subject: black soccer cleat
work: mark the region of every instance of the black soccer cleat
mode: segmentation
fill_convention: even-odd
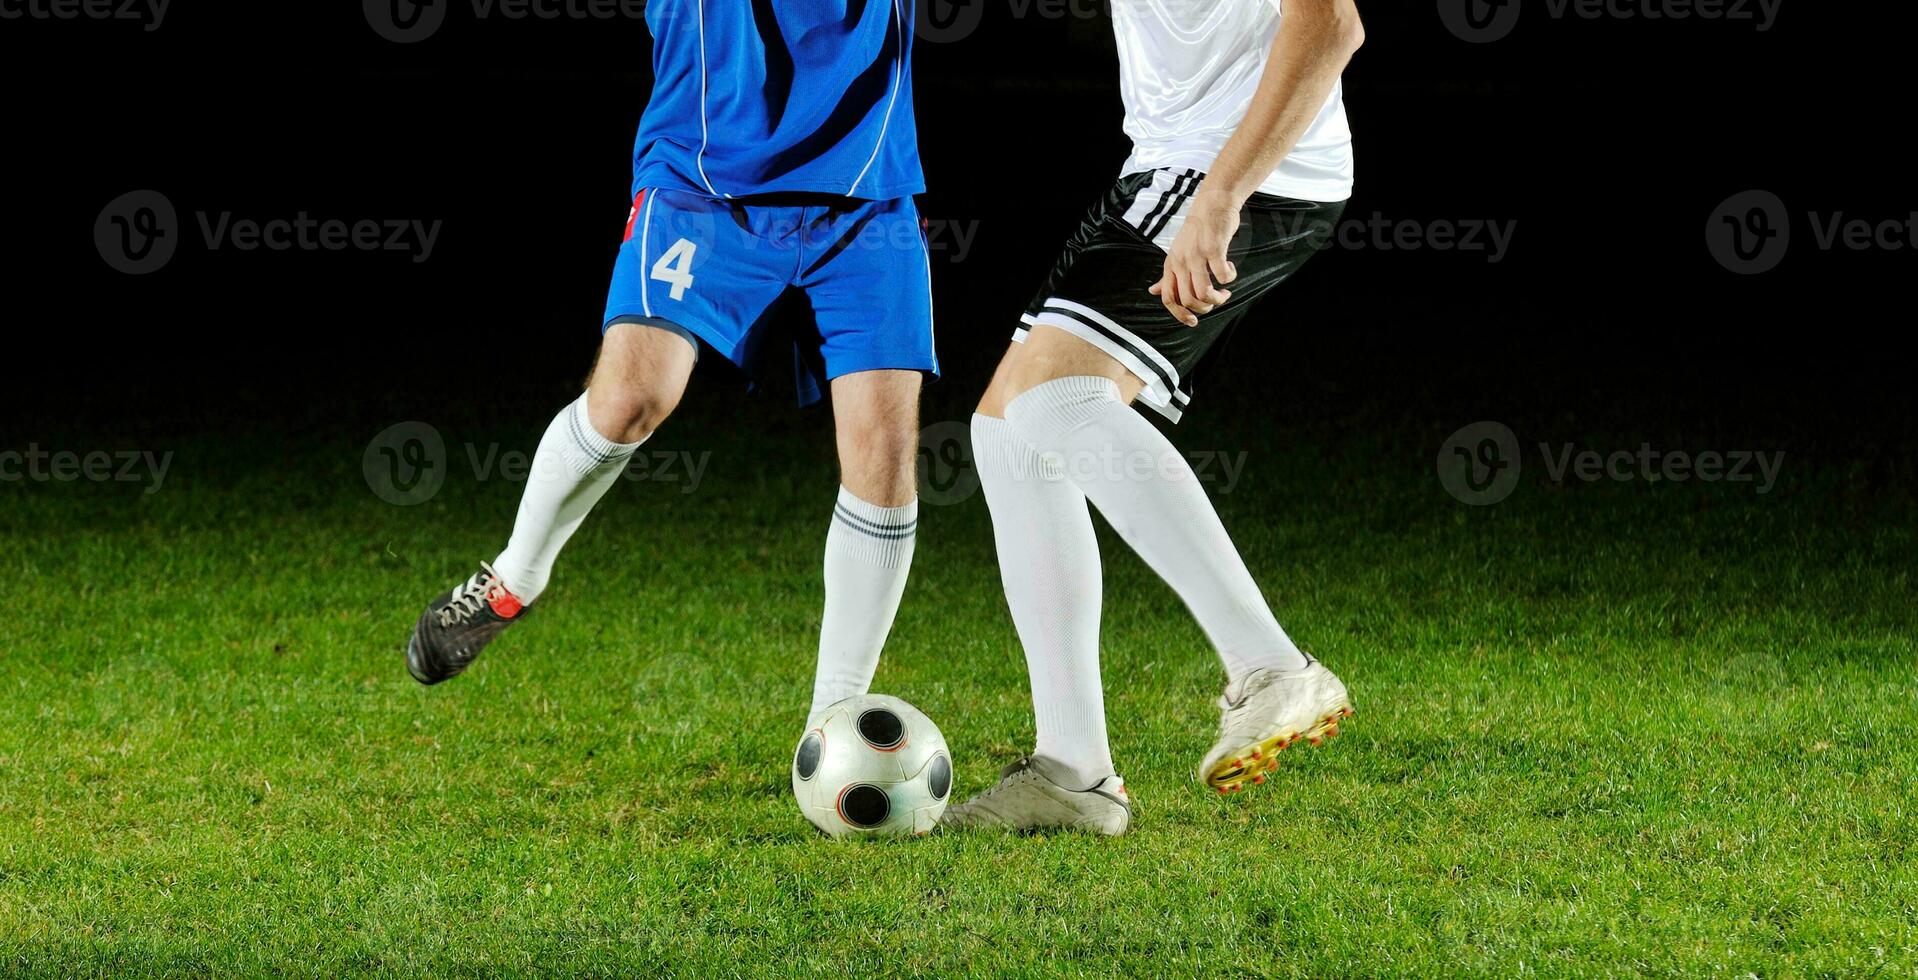
[[[420,684],[433,685],[458,675],[475,660],[482,650],[507,627],[525,617],[527,606],[510,593],[489,564],[483,562],[478,573],[443,597],[432,602],[417,621],[407,645],[406,660],[409,672]]]

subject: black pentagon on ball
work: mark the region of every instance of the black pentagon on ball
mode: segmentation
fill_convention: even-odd
[[[820,733],[815,731],[807,734],[802,740],[796,752],[794,763],[795,771],[801,780],[808,780],[813,777],[818,768],[823,749],[823,738]]]
[[[892,749],[900,745],[904,738],[904,723],[897,714],[890,710],[882,708],[873,708],[862,713],[857,720],[857,727],[862,737],[872,746],[879,749]]]
[[[850,824],[864,828],[874,827],[884,822],[890,811],[890,800],[884,791],[874,785],[858,784],[843,790],[839,802],[840,815]]]
[[[951,789],[952,777],[952,768],[950,760],[943,752],[932,759],[928,773],[928,786],[935,800],[944,800]]]

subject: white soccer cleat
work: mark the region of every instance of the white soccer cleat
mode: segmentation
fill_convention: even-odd
[[[1042,771],[1038,762],[1028,756],[1004,768],[999,783],[966,802],[948,808],[939,826],[960,829],[991,828],[1020,832],[1057,830],[1080,831],[1109,836],[1123,835],[1129,827],[1132,806],[1120,776],[1108,776],[1084,790],[1073,790],[1059,783]]]
[[[1308,655],[1306,667],[1290,670],[1259,669],[1244,677],[1235,692],[1230,689],[1220,700],[1222,711],[1219,738],[1200,765],[1199,774],[1205,784],[1221,793],[1237,792],[1249,784],[1261,784],[1277,765],[1277,754],[1301,739],[1315,746],[1338,734],[1340,721],[1355,714],[1345,685],[1333,673]]]

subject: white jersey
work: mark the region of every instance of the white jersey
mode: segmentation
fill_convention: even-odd
[[[1168,167],[1207,171],[1246,114],[1280,25],[1280,0],[1110,0],[1120,62],[1126,131],[1134,147],[1122,173],[1128,174]],[[1338,85],[1291,152],[1260,187],[1260,192],[1317,202],[1339,202],[1350,198],[1354,175],[1351,134]]]

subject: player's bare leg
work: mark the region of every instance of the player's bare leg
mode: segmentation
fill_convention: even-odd
[[[837,450],[840,464],[842,485],[864,500],[886,507],[903,506],[916,498],[916,455],[919,437],[919,401],[922,384],[921,372],[906,370],[883,370],[852,373],[831,381]]]
[[[1071,377],[1098,377],[1113,381],[1119,388],[1122,400],[1129,406],[1144,387],[1144,383],[1110,355],[1070,334],[1050,327],[1041,326],[1030,331],[1023,342],[1013,343],[999,365],[976,411],[991,418],[1004,419],[1007,405],[1014,399],[1040,384],[1057,379]]]
[[[671,330],[629,322],[613,324],[606,333],[586,393],[559,413],[550,424],[537,449],[509,544],[501,555],[429,605],[416,623],[407,648],[408,671],[423,684],[437,684],[461,673],[500,632],[523,617],[526,609],[545,591],[556,556],[625,467],[633,452],[678,406],[697,356],[690,340]]]
[[[1021,602],[1020,593],[1035,587],[1020,580],[1032,566],[1097,568],[1088,520],[1061,518],[1075,509],[1056,485],[1068,484],[1099,508],[1118,533],[1184,598],[1222,658],[1228,673],[1219,738],[1201,765],[1200,778],[1223,793],[1264,781],[1277,751],[1301,739],[1317,744],[1352,710],[1344,687],[1327,669],[1299,651],[1280,627],[1186,461],[1150,423],[1128,407],[1146,383],[1104,351],[1065,331],[1039,324],[1008,353],[982,402],[975,423],[975,449],[1015,460],[1017,450],[1029,450],[1035,471],[997,478],[989,471],[1000,463],[980,463],[1000,545],[1002,572],[1029,659],[1041,732],[1041,756],[1065,755],[1087,780],[1086,759],[1109,766],[1097,669],[1097,581],[1053,592],[1038,602]],[[1030,528],[1033,514],[1048,515]],[[1106,462],[1117,451],[1121,464]]]
[[[633,322],[614,323],[606,332],[588,384],[588,411],[595,430],[616,443],[638,443],[649,437],[679,405],[698,357],[692,341],[676,332]]]
[[[842,375],[831,382],[841,483],[827,539],[824,560],[825,600],[810,718],[838,700],[867,692],[904,591],[916,540],[917,511],[915,459],[919,434],[918,407],[922,378],[917,370],[874,370]]]

